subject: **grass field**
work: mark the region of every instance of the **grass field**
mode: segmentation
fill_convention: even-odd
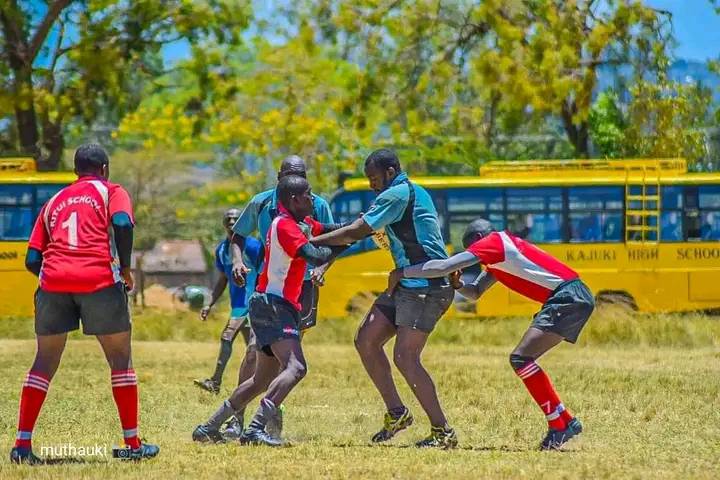
[[[617,314],[595,315],[577,346],[562,345],[539,362],[552,377],[566,405],[584,421],[586,432],[562,452],[541,453],[535,449],[545,429],[543,417],[507,364],[507,355],[528,322],[523,318],[479,322],[444,320],[431,339],[424,361],[434,375],[449,418],[461,437],[457,451],[418,451],[410,445],[428,432],[428,423],[405,385],[400,391],[416,415],[416,424],[386,446],[369,446],[368,439],[381,422],[382,404],[370,384],[351,345],[355,321],[324,322],[306,339],[309,375],[287,401],[286,436],[294,446],[275,450],[234,445],[205,446],[191,443],[190,431],[213,411],[232,386],[239,365],[240,347],[228,368],[221,396],[212,396],[193,387],[192,379],[209,375],[218,349],[215,338],[223,324],[220,316],[204,325],[188,314],[172,318],[149,311],[136,316],[134,355],[141,391],[141,435],[162,446],[159,458],[144,463],[128,464],[101,457],[76,458],[76,462],[34,468],[10,465],[6,458],[14,438],[19,387],[34,354],[31,321],[19,319],[0,321],[0,430],[3,458],[0,462],[0,478],[317,478],[601,478],[720,478],[720,319],[697,316],[630,317]],[[34,445],[37,453],[42,445],[109,446],[119,442],[119,427],[109,385],[109,373],[95,341],[76,336],[70,343],[35,430]]]

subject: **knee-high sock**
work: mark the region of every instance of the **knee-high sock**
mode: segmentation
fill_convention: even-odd
[[[220,351],[218,357],[215,371],[212,378],[217,384],[221,384],[224,371],[232,353],[232,346],[233,342],[229,340],[221,339],[221,344]]]
[[[138,397],[137,380],[135,372],[132,368],[127,370],[115,370],[111,371],[112,391],[113,395],[118,411],[123,431],[124,440],[126,445],[134,449],[140,447],[140,441],[138,435]]]
[[[30,371],[27,375],[23,384],[19,409],[18,425],[16,438],[15,447],[27,448],[31,448],[32,444],[32,433],[49,388],[50,379],[44,374],[34,371]]]
[[[540,407],[545,415],[550,428],[561,430],[566,428],[567,423],[572,417],[570,413],[566,410],[546,373],[534,361],[530,361],[514,372],[521,378],[527,389],[533,398]]]

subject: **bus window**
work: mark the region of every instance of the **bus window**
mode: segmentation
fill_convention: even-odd
[[[546,211],[544,210],[558,211],[562,211],[562,190],[559,188],[507,188],[507,212],[517,211],[521,212]]]
[[[0,206],[31,206],[33,202],[33,187],[29,185],[0,185]]]
[[[568,191],[568,201],[571,242],[620,242],[622,238],[623,187],[570,187]]]
[[[38,185],[36,191],[36,197],[37,207],[40,208],[61,189],[66,185],[54,184],[49,184],[47,185]]]
[[[450,213],[464,213],[468,212],[484,214],[487,212],[495,211],[499,212],[503,210],[503,202],[502,189],[496,188],[476,188],[474,189],[449,189],[447,192],[447,211]]]
[[[720,186],[701,186],[698,190],[698,199],[700,222],[700,238],[703,240],[720,240]]]
[[[562,213],[534,213],[526,214],[508,213],[507,218],[508,230],[515,234],[532,242],[537,243],[558,243],[562,242]]]
[[[678,211],[663,211],[661,214],[661,241],[677,242],[682,240],[682,234],[681,213]]]
[[[352,191],[350,192],[344,192],[333,199],[331,207],[333,214],[334,220],[339,223],[356,220],[361,212],[363,212],[363,198],[365,192],[359,191]]]
[[[466,228],[469,223],[478,218],[484,218],[492,223],[493,226],[496,230],[501,231],[505,229],[504,216],[499,213],[479,213],[477,214],[453,215],[450,217],[449,228],[450,232],[449,241],[453,247],[453,252],[458,252],[464,250],[462,243],[462,238]],[[444,238],[447,243],[449,238]]]
[[[0,240],[28,240],[33,226],[33,209],[29,207],[0,207]]]

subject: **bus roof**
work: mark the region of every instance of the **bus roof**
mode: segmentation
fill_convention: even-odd
[[[23,184],[46,183],[71,183],[78,177],[72,172],[37,172],[35,162],[32,158],[22,157],[0,158],[0,184],[14,184],[19,183]]]
[[[659,183],[663,185],[680,184],[720,184],[720,173],[688,173],[684,159],[645,159],[613,160],[566,160],[494,161],[481,166],[479,176],[431,176],[412,177],[413,182],[430,189],[518,186],[522,187],[547,186],[579,186],[600,185],[651,184]],[[367,180],[362,178],[352,178],[344,181],[344,190],[349,191],[369,190]]]

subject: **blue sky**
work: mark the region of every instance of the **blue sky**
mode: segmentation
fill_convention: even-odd
[[[648,0],[644,3],[650,6],[672,12],[674,33],[678,43],[675,53],[676,57],[691,60],[705,61],[709,58],[717,59],[720,55],[720,16],[715,12],[710,0]]]

